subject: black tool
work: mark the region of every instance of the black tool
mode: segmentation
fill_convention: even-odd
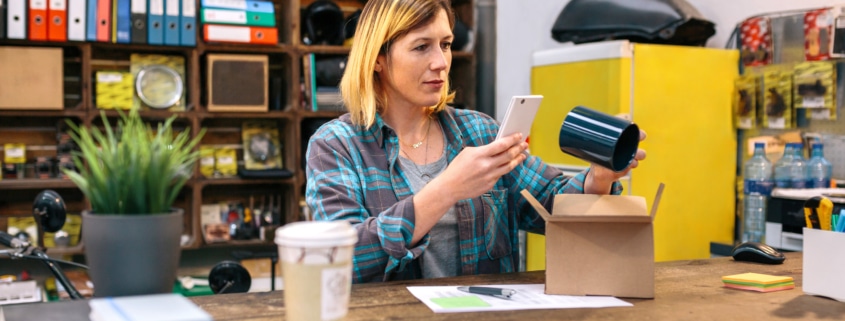
[[[214,294],[231,293],[243,293],[248,291],[251,285],[251,278],[248,271],[243,266],[236,262],[227,260],[219,263],[213,267],[209,274],[209,285]]]
[[[43,238],[44,232],[57,232],[64,224],[66,216],[66,209],[64,201],[59,194],[51,190],[45,190],[38,194],[33,204],[33,215],[38,226],[39,242],[39,246],[34,246],[28,242],[16,238],[4,232],[0,232],[0,244],[12,249],[16,252],[11,252],[5,253],[13,259],[24,258],[40,260],[45,263],[57,280],[66,290],[71,299],[83,299],[83,297],[77,290],[63,272],[57,263],[72,265],[87,269],[87,266],[72,262],[50,258],[45,252],[43,244]]]

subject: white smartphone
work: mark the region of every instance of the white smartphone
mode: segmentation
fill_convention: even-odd
[[[542,95],[525,95],[523,96],[513,96],[500,126],[496,139],[499,139],[518,132],[522,133],[524,138],[528,137],[536,114],[538,110],[543,97]]]

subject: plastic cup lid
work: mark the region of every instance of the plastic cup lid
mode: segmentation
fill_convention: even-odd
[[[280,246],[301,247],[322,247],[345,246],[354,245],[357,241],[357,234],[355,229],[346,221],[305,221],[286,224],[276,230],[275,243]]]

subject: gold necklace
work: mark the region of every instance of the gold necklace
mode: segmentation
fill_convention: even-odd
[[[418,142],[411,145],[412,148],[415,149],[419,148],[424,142],[427,138],[429,134],[431,126],[431,121],[429,121],[426,133],[422,140],[421,140]]]
[[[400,147],[400,152],[405,154],[405,157],[410,161],[412,165],[419,174],[421,179],[427,183],[431,180],[431,173],[427,173],[422,171],[415,161],[411,158],[409,154],[404,150]],[[429,144],[426,144],[426,148],[424,154],[423,165],[427,165],[428,156]],[[414,145],[421,144],[428,136],[428,132],[430,131],[430,127],[431,122],[429,122],[429,128],[427,129],[426,136],[423,140]],[[414,149],[420,146],[412,146]],[[439,121],[438,123],[439,127],[440,125]]]

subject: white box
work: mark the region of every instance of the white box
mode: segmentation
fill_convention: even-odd
[[[803,292],[807,294],[828,297],[845,303],[845,280],[842,276],[842,268],[845,264],[845,233],[834,232],[830,231],[804,228],[803,233],[804,237],[803,272]]]

